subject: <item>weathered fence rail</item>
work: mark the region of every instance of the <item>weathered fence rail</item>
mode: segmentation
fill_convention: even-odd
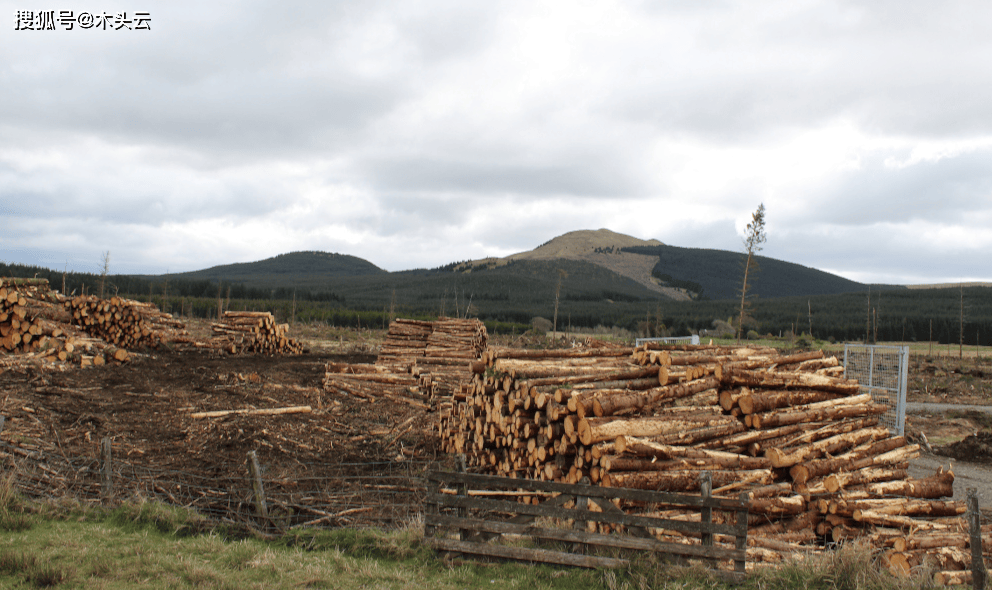
[[[609,549],[649,551],[705,561],[716,567],[720,576],[731,581],[743,581],[745,571],[748,503],[744,498],[736,500],[710,497],[707,485],[700,496],[597,486],[569,484],[463,473],[432,472],[427,473],[427,493],[425,511],[425,542],[438,550],[585,567],[621,567],[630,563],[625,558],[585,554],[580,552],[587,546]],[[619,499],[701,513],[700,523],[624,513],[611,500]],[[570,551],[493,544],[489,542],[507,533],[527,537],[535,542],[550,541],[573,544]],[[673,531],[701,538],[698,544],[663,542],[653,537],[647,529]],[[588,522],[624,525],[626,534],[605,534],[586,531]],[[534,524],[539,517],[574,523],[572,529]],[[712,511],[732,512],[734,525],[713,522]],[[498,499],[523,495],[548,498],[540,503],[534,504]],[[714,535],[733,537],[733,547],[715,544]],[[458,530],[457,539],[443,533],[446,529]],[[719,569],[720,564],[730,564],[734,569]],[[595,504],[599,511],[591,510],[588,504]]]

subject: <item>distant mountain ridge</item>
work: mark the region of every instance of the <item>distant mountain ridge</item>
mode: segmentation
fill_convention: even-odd
[[[221,265],[201,270],[165,275],[169,278],[196,280],[222,281],[234,283],[242,283],[247,286],[263,288],[295,287],[324,288],[328,280],[345,278],[388,274],[388,272],[361,258],[352,255],[314,251],[300,251],[283,254],[259,261]]]
[[[216,266],[204,270],[171,274],[164,278],[219,281],[266,289],[300,289],[318,292],[346,293],[350,300],[378,299],[380,289],[403,289],[404,284],[436,284],[444,292],[444,276],[460,276],[458,288],[473,291],[480,297],[499,289],[501,282],[525,281],[517,285],[532,284],[526,289],[553,290],[560,279],[569,297],[610,300],[629,298],[642,301],[656,299],[682,301],[697,299],[723,300],[738,297],[743,254],[739,252],[670,246],[656,239],[645,240],[605,229],[572,231],[553,238],[531,250],[500,258],[490,258],[450,264],[437,269],[388,272],[368,261],[351,255],[313,251],[287,253],[260,261]],[[750,294],[762,297],[812,296],[863,291],[866,285],[809,267],[759,256],[760,270],[750,288]],[[427,277],[436,277],[423,283]]]
[[[627,251],[654,257],[656,262],[651,275],[667,284],[685,289],[695,298],[702,297],[715,300],[738,298],[745,254],[729,251],[660,245],[648,247],[630,247]],[[868,287],[864,284],[813,268],[762,256],[757,256],[757,271],[749,281],[749,294],[761,297],[780,297],[826,295],[863,291]],[[905,287],[890,285],[873,285],[873,288],[900,289]]]

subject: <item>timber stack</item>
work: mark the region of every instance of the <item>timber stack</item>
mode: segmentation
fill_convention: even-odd
[[[449,399],[461,382],[471,377],[470,363],[478,361],[487,348],[488,338],[485,325],[477,319],[465,319],[441,318],[433,323],[432,330],[426,341],[423,356],[414,358],[415,365],[411,370],[412,374],[417,375],[421,389],[432,399]]]
[[[210,345],[224,350],[231,354],[247,353],[268,354],[303,354],[304,345],[288,336],[289,324],[277,324],[274,316],[270,312],[226,311],[221,322],[212,323],[211,327],[214,337]]]
[[[444,451],[464,454],[473,471],[505,476],[699,494],[704,470],[710,474],[713,495],[735,498],[743,491],[750,501],[748,561],[768,564],[822,547],[826,541],[862,540],[884,550],[883,559],[893,572],[907,573],[927,556],[940,555],[937,565],[951,581],[968,561],[962,561],[968,538],[964,503],[946,499],[953,495],[953,472],[941,470],[929,477],[915,480],[907,475],[908,461],[920,454],[920,447],[880,426],[878,417],[889,409],[862,392],[857,382],[843,378],[839,361],[818,351],[785,355],[763,348],[656,345],[637,349],[533,350],[489,350],[438,422]],[[681,542],[678,532],[656,531],[666,541]],[[636,512],[646,508],[632,505],[620,507]]]
[[[324,390],[348,394],[371,402],[380,397],[387,397],[428,410],[439,402],[450,406],[450,399],[460,383],[471,376],[470,364],[479,360],[487,346],[487,332],[484,324],[476,319],[441,318],[435,322],[400,318],[392,322],[374,365],[327,363],[324,384]]]
[[[18,353],[18,357],[3,359],[0,365],[18,364],[22,361],[72,362],[84,366],[126,362],[130,357],[126,350],[109,345],[105,341],[88,336],[72,324],[73,318],[65,309],[61,295],[50,289],[47,279],[0,278],[0,353]]]
[[[120,349],[133,349],[141,347],[155,348],[164,343],[188,337],[184,324],[170,315],[162,312],[153,304],[136,301],[116,296],[106,299],[91,295],[81,296],[65,301],[64,305],[71,317],[72,323],[81,328],[88,334]]]

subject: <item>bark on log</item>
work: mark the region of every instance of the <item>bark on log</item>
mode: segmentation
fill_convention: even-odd
[[[658,472],[631,472],[609,473],[602,478],[603,485],[607,487],[619,487],[639,489],[650,489],[660,491],[685,492],[698,492],[700,488],[700,471],[662,471]],[[750,479],[763,485],[771,483],[774,477],[771,470],[742,470],[738,471],[711,471],[713,487],[721,487],[745,479]]]
[[[312,410],[310,406],[292,406],[292,407],[265,409],[244,409],[198,412],[190,414],[190,418],[198,419],[201,418],[207,418],[222,417],[230,415],[275,415],[301,413],[311,413]]]

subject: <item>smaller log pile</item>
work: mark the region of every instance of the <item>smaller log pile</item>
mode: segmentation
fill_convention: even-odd
[[[433,330],[434,322],[408,319],[398,318],[390,323],[387,335],[382,344],[375,365],[386,367],[397,373],[408,373],[417,360],[423,357],[427,345],[427,341]]]
[[[470,375],[470,363],[479,359],[487,345],[487,333],[484,324],[476,319],[460,319],[442,318],[436,321],[397,319],[390,324],[389,331],[374,365],[327,363],[324,385],[325,390],[344,393],[371,401],[383,396],[429,410],[440,396],[450,398],[459,383]]]
[[[913,479],[907,475],[908,463],[921,449],[878,425],[878,417],[888,409],[861,392],[857,382],[837,376],[839,361],[818,351],[783,356],[769,349],[667,346],[640,350],[489,351],[474,368],[474,377],[453,396],[451,409],[441,413],[439,431],[444,451],[464,454],[472,470],[506,476],[576,483],[586,477],[593,484],[698,494],[703,470],[711,472],[714,494],[734,498],[743,491],[750,499],[749,561],[768,563],[821,546],[824,541],[859,539],[888,551],[886,561],[892,571],[904,571],[920,561],[920,549],[896,550],[894,540],[908,536],[921,539],[916,547],[937,547],[936,535],[953,535],[958,543],[967,530],[963,519],[964,503],[945,500],[953,494],[953,472],[941,470],[929,478]],[[937,563],[942,570],[958,570],[960,564],[950,557]],[[665,541],[684,542],[677,532],[655,531]],[[622,509],[642,512],[646,507],[629,505]]]
[[[212,323],[211,326],[214,336],[210,345],[224,350],[231,354],[248,353],[271,354],[303,354],[304,345],[288,336],[289,324],[278,324],[271,312],[226,311],[221,322]]]
[[[65,310],[61,295],[51,290],[46,279],[20,279],[2,278],[0,282],[0,351],[21,354],[23,358],[38,359],[51,362],[71,362],[86,366],[126,362],[130,357],[126,350],[109,345],[102,340],[86,336],[82,331],[72,325],[72,316]]]
[[[122,349],[133,349],[141,347],[155,348],[165,342],[169,342],[188,337],[184,324],[170,315],[162,312],[153,304],[130,300],[116,296],[106,299],[90,295],[76,297],[65,302],[65,307],[71,316],[72,322],[90,335]]]
[[[418,377],[420,388],[432,399],[449,398],[458,387],[459,383],[471,376],[469,362],[478,361],[487,347],[488,337],[485,325],[477,319],[460,319],[442,318],[433,322],[432,331],[426,341],[423,356],[414,358],[415,365],[410,372]]]

